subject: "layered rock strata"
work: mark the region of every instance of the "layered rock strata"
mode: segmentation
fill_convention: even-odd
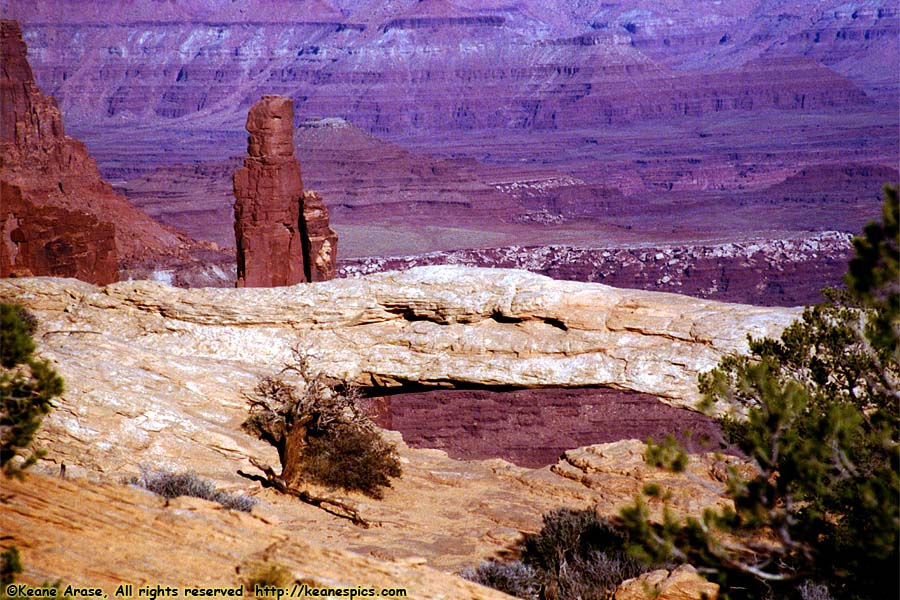
[[[298,343],[307,349],[312,365],[328,376],[378,391],[400,391],[405,388],[438,387],[505,387],[604,386],[658,395],[671,405],[693,407],[699,399],[696,387],[697,374],[714,366],[723,355],[746,351],[748,333],[756,337],[775,336],[799,314],[799,310],[732,305],[668,294],[617,289],[599,284],[558,281],[522,271],[436,266],[327,282],[320,285],[251,290],[176,289],[152,281],[123,282],[101,289],[67,280],[10,280],[0,283],[0,299],[20,299],[29,306],[50,312],[55,330],[66,331],[78,319],[78,329],[87,328],[125,344],[135,337],[175,356],[249,361],[258,368],[270,369],[288,359]]]
[[[236,201],[234,207],[237,254],[237,287],[263,287],[286,286],[309,281],[322,281],[333,278],[335,270],[337,235],[329,228],[327,211],[320,198],[313,192],[304,192],[300,167],[294,156],[293,141],[293,101],[286,97],[265,96],[249,110],[246,127],[250,135],[248,139],[248,154],[243,166],[235,171],[233,182]]]
[[[573,447],[631,439],[662,441],[668,433],[674,435],[693,453],[720,449],[726,445],[716,422],[703,414],[666,405],[650,395],[604,388],[544,388],[506,391],[470,390],[441,390],[408,393],[369,399],[370,413],[379,426],[402,433],[405,442],[412,448],[432,448],[446,451],[450,457],[463,460],[501,458],[520,466],[540,467],[554,463],[564,451]]]

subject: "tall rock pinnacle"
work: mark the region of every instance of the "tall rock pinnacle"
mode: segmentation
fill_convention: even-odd
[[[264,96],[249,111],[246,128],[249,133],[248,156],[234,174],[235,214],[235,229],[237,252],[237,287],[268,287],[292,285],[308,281],[321,281],[334,278],[337,236],[329,225],[327,211],[320,198],[313,192],[304,193],[300,168],[293,151],[293,103],[291,99],[277,96]]]

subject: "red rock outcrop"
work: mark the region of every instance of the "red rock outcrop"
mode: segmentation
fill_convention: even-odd
[[[311,282],[326,281],[334,278],[336,271],[337,235],[330,227],[327,209],[320,196],[314,191],[304,191],[302,198],[302,217],[300,222],[303,241],[304,257],[304,269],[307,280]]]
[[[118,280],[115,243],[115,229],[112,223],[100,221],[90,214],[56,207],[40,207],[31,202],[17,186],[0,181],[0,194],[4,203],[0,214],[0,273],[5,277],[43,275],[75,278],[99,284],[108,284]]]
[[[337,236],[329,226],[327,210],[317,194],[303,191],[300,166],[294,156],[293,143],[293,100],[277,96],[264,96],[249,111],[246,128],[250,135],[248,141],[248,157],[234,175],[234,192],[236,200],[234,206],[237,255],[237,287],[263,287],[286,286],[308,281],[321,281],[333,278],[335,271]]]
[[[118,280],[118,269],[153,257],[181,254],[194,243],[186,237],[161,225],[133,207],[106,182],[101,179],[96,164],[83,143],[65,135],[61,114],[54,98],[42,94],[35,84],[20,26],[16,21],[0,21],[0,164],[0,178],[3,184],[3,201],[0,222],[3,232],[0,262],[3,266],[2,277],[26,271],[36,275],[66,275],[101,284]]]

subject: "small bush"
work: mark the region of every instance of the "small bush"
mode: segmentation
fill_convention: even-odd
[[[36,348],[32,337],[36,329],[37,321],[33,314],[20,306],[8,304],[0,304],[0,365],[6,368],[11,368],[19,364],[26,363]]]
[[[287,587],[294,583],[295,579],[293,575],[287,568],[279,564],[270,562],[255,565],[251,568],[243,581],[244,588],[252,594],[257,586],[273,586],[281,588]]]
[[[544,526],[539,533],[527,536],[523,544],[521,560],[508,563],[486,562],[476,569],[463,572],[463,577],[526,600],[535,600],[553,593],[558,600],[576,600],[608,597],[624,580],[636,577],[650,569],[626,553],[626,539],[621,531],[608,521],[598,517],[593,509],[575,510],[563,508],[544,515]]]
[[[0,585],[4,588],[9,584],[15,582],[15,577],[23,571],[20,555],[16,546],[12,546],[0,553]]]
[[[506,562],[487,561],[482,563],[479,567],[466,569],[460,574],[463,578],[494,589],[524,600],[538,600],[542,580],[534,568],[519,561]]]
[[[372,429],[355,427],[348,425],[339,425],[328,428],[318,436],[310,436],[307,447],[302,459],[304,471],[310,480],[325,485],[359,492],[378,499],[383,497],[382,488],[391,486],[390,478],[401,476],[401,467],[393,445],[382,438],[378,432]]]
[[[228,509],[249,512],[259,501],[255,498],[244,495],[234,495],[217,489],[213,483],[202,479],[192,472],[182,472],[178,473],[162,469],[152,470],[141,466],[141,476],[130,479],[129,484],[137,485],[168,499],[183,496],[195,497],[215,502]]]

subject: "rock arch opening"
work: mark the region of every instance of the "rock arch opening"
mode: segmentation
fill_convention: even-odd
[[[536,468],[555,463],[563,451],[587,445],[629,439],[663,439],[669,432],[684,443],[691,452],[721,449],[725,439],[715,420],[699,413],[666,405],[650,394],[604,388],[551,388],[510,390],[496,388],[417,391],[370,398],[371,413],[378,426],[400,432],[411,447],[442,449],[454,458],[467,460],[501,458],[521,466]]]

